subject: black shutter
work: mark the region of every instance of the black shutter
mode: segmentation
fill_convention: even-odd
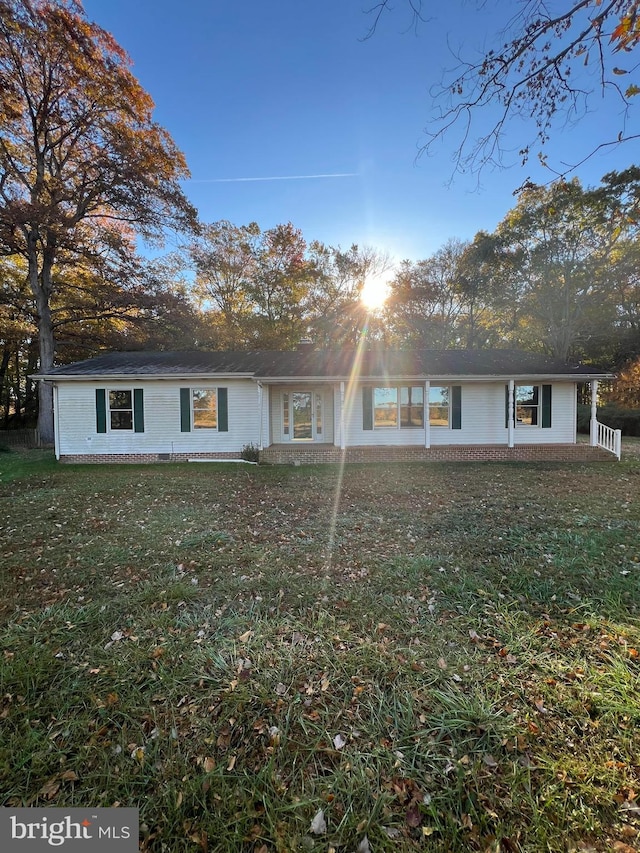
[[[138,433],[144,432],[144,414],[143,393],[143,389],[134,389],[133,394],[133,409],[134,431]]]
[[[189,388],[180,388],[180,424],[181,432],[187,432],[191,431],[191,393]]]
[[[366,386],[362,388],[363,412],[363,430],[373,430],[373,388]]]
[[[461,385],[455,385],[451,387],[451,429],[461,429]]]
[[[95,393],[96,401],[96,431],[99,433],[106,433],[107,429],[106,426],[106,393],[105,389],[96,389]]]
[[[551,409],[552,387],[549,383],[542,385],[542,422],[541,424],[542,428],[550,428],[552,424]]]
[[[217,388],[217,408],[218,430],[220,432],[228,432],[228,388]]]

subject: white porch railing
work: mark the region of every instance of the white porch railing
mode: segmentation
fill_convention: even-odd
[[[597,421],[597,446],[602,448],[614,454],[619,461],[621,454],[621,429],[615,430]]]

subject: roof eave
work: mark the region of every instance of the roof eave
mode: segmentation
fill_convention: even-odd
[[[253,379],[254,375],[250,373],[233,373],[229,372],[219,373],[210,371],[205,373],[146,373],[142,372],[130,373],[86,374],[36,374],[29,377],[35,380],[56,382],[63,381],[71,381],[75,382],[84,381],[102,382],[117,381],[127,381],[131,382],[140,380],[183,381],[199,380],[208,381],[223,379]]]

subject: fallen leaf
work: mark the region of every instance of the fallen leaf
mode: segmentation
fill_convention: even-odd
[[[248,630],[238,637],[238,641],[242,643],[244,643],[248,641],[253,634],[253,630]]]
[[[333,741],[335,749],[339,750],[343,748],[347,743],[345,739],[343,738],[341,734],[337,734],[334,738]]]
[[[46,782],[40,790],[39,794],[49,800],[53,799],[59,791],[60,786],[60,782],[58,778],[53,778]]]
[[[442,670],[446,670],[447,668],[447,663],[445,659],[441,657],[440,657],[437,662],[440,669]]]
[[[327,826],[323,811],[321,808],[316,814],[313,819],[310,826],[310,832],[317,835],[321,835],[327,832]]]
[[[232,755],[228,763],[227,767],[227,771],[231,772],[234,768],[237,760],[237,756],[236,755]]]
[[[494,768],[498,766],[498,764],[494,757],[488,753],[483,754],[483,763],[490,768]]]
[[[368,838],[366,835],[365,835],[356,849],[356,853],[372,853]]]
[[[67,782],[73,782],[78,781],[79,777],[73,770],[65,770],[61,775],[61,780]]]
[[[203,759],[202,765],[205,772],[208,773],[212,772],[215,769],[216,765],[214,758],[208,756]]]

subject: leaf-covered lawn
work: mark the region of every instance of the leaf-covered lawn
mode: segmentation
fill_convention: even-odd
[[[302,468],[260,468],[236,465],[56,466],[41,455],[2,454],[0,458],[1,578],[0,805],[138,805],[142,824],[141,849],[151,851],[468,851],[623,851],[639,849],[640,795],[640,460],[586,465],[392,465]]]

